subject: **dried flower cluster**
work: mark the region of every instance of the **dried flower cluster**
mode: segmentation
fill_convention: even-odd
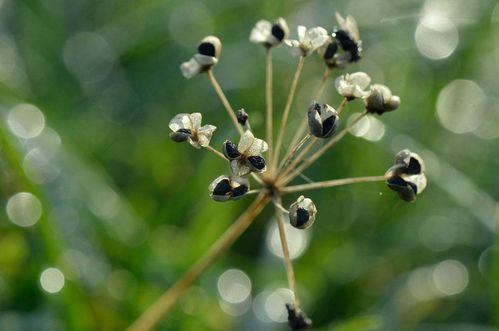
[[[284,260],[290,289],[293,293],[293,300],[286,305],[290,327],[294,330],[305,329],[312,323],[303,310],[298,299],[293,269],[288,251],[283,215],[287,214],[291,225],[299,229],[306,229],[313,225],[317,217],[317,208],[311,199],[301,195],[287,209],[282,206],[282,195],[355,183],[383,181],[405,201],[414,201],[426,186],[423,160],[416,154],[408,150],[400,151],[395,158],[395,164],[382,176],[375,176],[339,179],[288,186],[291,182],[300,177],[304,171],[343,137],[362,118],[371,114],[379,115],[397,109],[401,103],[399,97],[394,95],[387,86],[376,84],[370,85],[372,79],[364,72],[347,73],[335,79],[335,88],[344,100],[335,108],[319,101],[334,68],[342,69],[361,59],[362,45],[356,21],[350,16],[345,18],[336,13],[337,26],[332,32],[320,27],[309,28],[298,26],[298,39],[290,39],[288,26],[282,17],[273,22],[264,20],[258,21],[250,34],[250,41],[262,45],[266,53],[266,141],[255,137],[249,124],[249,115],[242,109],[236,112],[231,106],[214,75],[213,68],[219,61],[221,50],[221,42],[217,37],[209,36],[202,39],[194,56],[180,66],[183,75],[188,79],[205,72],[240,135],[237,145],[229,139],[225,140],[220,151],[210,146],[210,140],[216,128],[211,125],[201,126],[201,113],[177,114],[170,122],[171,137],[174,142],[187,142],[196,148],[205,148],[227,161],[230,174],[222,174],[209,185],[210,196],[216,201],[235,200],[250,194],[257,194],[255,201],[226,232],[206,255],[176,284],[165,295],[170,305],[165,308],[155,306],[155,311],[145,315],[137,322],[152,326],[212,262],[239,237],[268,202],[273,202],[284,255]],[[309,105],[299,105],[298,110],[304,115],[302,121],[285,153],[281,153],[288,118],[305,59],[310,57],[316,51],[327,66],[318,88]],[[288,45],[299,59],[283,112],[279,116],[278,136],[274,138],[272,88],[272,49],[282,44]],[[340,115],[353,100],[361,100],[366,109],[351,123],[338,132],[340,125]],[[252,176],[258,188],[251,190],[248,175]],[[317,148],[317,141],[326,141],[321,147]]]

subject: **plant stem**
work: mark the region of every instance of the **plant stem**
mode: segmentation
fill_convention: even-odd
[[[305,57],[301,56],[298,63],[291,86],[289,92],[285,106],[279,130],[277,139],[274,153],[271,165],[273,170],[276,169],[282,143],[289,114],[293,101],[297,86],[302,70],[305,58]]]
[[[228,249],[253,222],[256,217],[264,208],[270,199],[268,194],[261,193],[246,210],[224,233],[198,261],[171,287],[144,312],[126,331],[143,331],[150,330],[158,324],[161,319],[176,303],[180,298],[203,273],[209,267],[213,264],[220,255]]]
[[[315,145],[318,141],[319,139],[313,136],[313,140],[304,148],[301,151],[293,161],[285,168],[283,168],[283,171],[279,178],[284,178],[291,172],[295,169],[298,164],[308,153]]]
[[[286,168],[292,158],[296,153],[312,136],[310,134],[306,134],[293,148],[293,149],[288,150],[288,152],[285,158],[281,161],[279,165],[279,169]]]
[[[345,185],[357,183],[376,182],[385,180],[385,176],[369,176],[365,177],[359,177],[339,179],[332,180],[305,184],[285,187],[280,190],[283,194],[290,193],[298,192],[315,189],[323,188],[327,188]]]
[[[215,149],[209,145],[205,147],[203,147],[212,152],[223,159],[227,161],[227,159],[224,155],[224,154]]]
[[[275,206],[276,219],[278,227],[281,244],[282,248],[285,267],[287,275],[288,283],[289,288],[293,294],[293,302],[294,307],[299,307],[299,301],[297,297],[296,282],[293,268],[289,252],[285,230],[284,226],[283,213],[278,206],[282,206],[282,202],[280,196],[274,198],[276,203]]]
[[[273,110],[272,79],[273,75],[272,70],[272,52],[270,46],[266,52],[266,138],[268,145],[268,156],[269,160],[272,160],[273,142],[273,134],[272,130],[273,126]]]
[[[321,156],[330,148],[344,137],[352,127],[360,121],[368,112],[364,111],[346,127],[335,136],[327,143],[318,150],[308,158],[304,160],[304,161],[300,166],[295,169],[280,182],[284,185],[288,183],[317,160]]]
[[[237,118],[234,111],[226,97],[223,91],[217,81],[211,69],[207,71],[207,73],[208,77],[215,91],[219,97],[225,108],[229,116],[233,122],[236,128],[241,135],[244,133],[243,130],[239,124],[237,120]]]

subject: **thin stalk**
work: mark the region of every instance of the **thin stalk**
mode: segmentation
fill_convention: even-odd
[[[359,183],[373,182],[384,181],[386,177],[382,176],[369,176],[365,177],[361,177],[338,179],[332,180],[313,183],[304,184],[286,187],[285,187],[280,190],[283,194],[290,193],[299,192],[316,189],[327,188],[345,185]]]
[[[341,115],[341,113],[345,108],[349,101],[348,98],[345,97],[340,104],[336,110],[339,116],[340,113]]]
[[[272,66],[272,52],[270,46],[266,53],[266,138],[268,145],[268,156],[269,160],[272,160],[273,142],[273,134],[272,130],[273,126],[273,110],[272,79],[273,75]]]
[[[313,97],[313,100],[316,101],[320,99],[321,98],[325,88],[327,82],[332,72],[332,68],[328,67],[326,67],[318,87]],[[298,129],[292,139],[287,152],[286,156],[289,154],[289,150],[296,144],[299,139],[305,132],[307,128],[307,124],[308,124],[306,115],[304,117]]]
[[[215,149],[209,145],[208,146],[204,147],[208,150],[212,152],[223,159],[227,161],[227,159],[224,155],[224,154]]]
[[[244,133],[243,130],[239,124],[235,113],[224,93],[217,81],[211,69],[207,71],[207,73],[208,77],[215,91],[219,97],[225,108],[229,116],[233,122],[236,128],[241,135]]]
[[[256,217],[263,209],[271,198],[266,194],[261,194],[256,197],[254,201],[246,210],[225,232],[211,247],[206,254],[199,259],[181,278],[156,301],[126,330],[129,331],[144,331],[153,329],[190,287],[203,273],[209,267],[215,262],[220,255],[228,249],[253,222]]]
[[[291,290],[293,297],[292,301],[294,307],[299,307],[299,301],[297,297],[296,282],[293,268],[289,252],[285,230],[284,225],[283,214],[281,210],[278,206],[282,206],[282,202],[280,197],[275,197],[276,202],[275,209],[276,217],[283,254],[284,262],[287,275],[289,289]]]
[[[330,148],[344,137],[352,127],[360,121],[367,113],[367,111],[364,111],[346,127],[335,136],[327,143],[324,145],[307,159],[305,159],[301,165],[295,169],[280,182],[285,185],[295,178],[295,177],[307,168],[312,164]]]
[[[279,166],[279,170],[280,170],[287,167],[289,163],[292,158],[297,152],[312,136],[310,134],[306,134],[300,141],[300,142],[293,147],[293,149],[288,150],[287,154],[280,163]]]
[[[289,114],[294,98],[297,86],[302,70],[305,58],[304,56],[301,56],[298,63],[291,86],[289,92],[285,106],[279,130],[274,153],[272,161],[272,170],[275,170],[277,165],[278,160],[282,143]]]
[[[310,141],[308,145],[306,145],[305,149],[304,147],[294,160],[285,168],[284,169],[282,173],[279,177],[280,179],[284,178],[296,168],[298,164],[302,161],[309,152],[315,145],[318,141],[319,139],[315,137],[313,137],[312,141]]]

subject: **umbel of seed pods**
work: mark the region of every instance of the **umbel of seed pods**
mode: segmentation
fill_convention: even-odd
[[[241,135],[237,145],[229,139],[224,141],[221,153],[210,147],[210,141],[216,128],[212,125],[201,126],[201,113],[180,113],[171,120],[169,127],[173,132],[169,135],[174,142],[187,142],[194,147],[209,149],[229,161],[231,174],[218,176],[209,186],[210,195],[214,201],[237,200],[250,191],[249,181],[243,177],[252,174],[259,174],[267,171],[267,164],[263,155],[269,148],[264,140],[256,138],[251,131],[248,115],[244,109],[240,109],[234,114],[225,97],[219,93],[220,97]],[[262,20],[257,22],[250,35],[250,41],[262,45],[268,50],[283,43],[291,47],[294,54],[303,58],[317,51],[328,68],[344,68],[350,63],[361,60],[362,46],[357,25],[353,17],[344,18],[336,13],[337,25],[330,33],[322,27],[307,28],[303,26],[298,26],[298,40],[289,39],[289,29],[284,19],[280,18],[273,22]],[[388,87],[380,84],[370,85],[372,79],[363,71],[339,76],[335,81],[336,89],[346,102],[356,99],[364,100],[365,113],[381,115],[399,108],[400,98],[392,94]],[[395,163],[384,175],[385,181],[389,188],[397,192],[404,201],[413,201],[426,187],[425,167],[423,160],[416,154],[406,149],[399,152],[395,158]],[[327,140],[336,133],[340,121],[339,112],[329,105],[313,101],[306,110],[306,119],[308,126],[308,132],[311,137]],[[210,74],[212,67],[218,63],[221,52],[221,42],[217,37],[209,36],[202,39],[194,56],[179,67],[186,78],[191,78],[203,72]],[[299,229],[308,229],[316,220],[317,208],[311,199],[301,195],[289,207],[288,212],[290,224]],[[286,304],[289,324],[294,331],[310,327],[312,323],[298,305]]]

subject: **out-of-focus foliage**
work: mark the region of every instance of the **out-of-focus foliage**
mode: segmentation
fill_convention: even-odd
[[[313,180],[381,174],[392,164],[393,155],[404,147],[417,152],[426,160],[429,186],[414,204],[406,204],[382,184],[367,184],[310,193],[318,209],[316,225],[295,240],[305,243],[295,262],[298,285],[305,308],[318,330],[463,330],[494,330],[495,301],[499,293],[494,287],[495,240],[499,215],[499,12],[497,1],[441,0],[236,1],[92,0],[0,0],[0,330],[116,330],[125,328],[192,264],[240,213],[251,199],[222,204],[211,201],[206,186],[221,173],[228,173],[228,165],[211,154],[169,141],[167,123],[178,112],[202,112],[204,121],[218,127],[211,144],[219,149],[224,139],[238,140],[226,114],[204,75],[185,81],[177,67],[194,53],[196,43],[205,35],[215,34],[223,41],[223,51],[215,71],[234,108],[245,107],[256,133],[262,136],[264,101],[264,52],[247,40],[255,21],[285,16],[294,38],[296,25],[334,27],[334,11],[355,16],[363,39],[363,59],[345,71],[367,71],[375,82],[388,85],[402,99],[401,109],[364,123],[357,137],[350,135],[305,174]],[[285,330],[283,315],[286,280],[282,261],[273,253],[272,238],[275,228],[266,210],[244,236],[209,270],[162,323],[159,330]],[[325,67],[316,55],[307,60],[290,122],[297,126]],[[275,110],[282,109],[296,61],[283,45],[274,54]],[[248,294],[231,298],[222,273],[232,268]],[[323,100],[335,106],[341,100],[330,81]],[[354,103],[343,117],[343,121],[362,105]],[[285,205],[297,198],[290,195]]]

